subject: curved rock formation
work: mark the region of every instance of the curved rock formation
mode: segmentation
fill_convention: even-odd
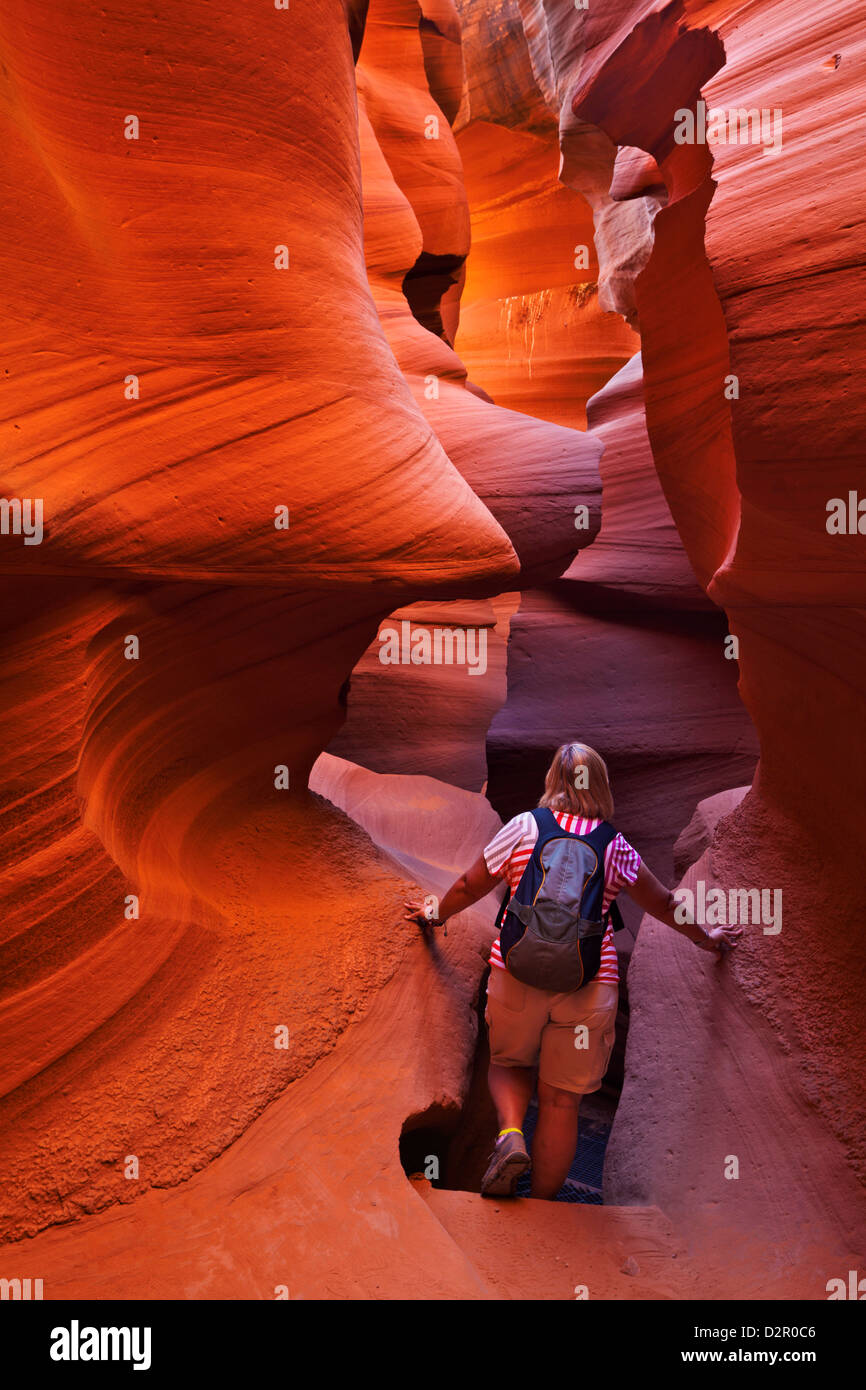
[[[465,364],[451,348],[457,324],[454,289],[461,285],[470,221],[466,189],[454,182],[461,169],[447,115],[455,106],[430,77],[428,55],[432,19],[419,27],[415,1],[381,4],[373,0],[358,67],[367,270],[381,324],[415,399],[453,463],[506,531],[520,559],[519,585],[555,578],[571,560],[577,547],[592,542],[600,524],[598,462],[602,451],[594,439],[550,422],[558,417],[535,407],[529,415],[500,408],[467,381]],[[435,607],[429,603],[391,614],[353,673],[348,722],[330,749],[380,772],[428,773],[474,790],[484,787],[487,777],[483,742],[492,717],[505,698],[503,640],[515,601],[506,595],[495,605]],[[423,631],[455,625],[487,650],[484,665],[446,667],[382,664],[381,634],[406,622]],[[444,23],[439,45],[452,43],[456,18]],[[577,508],[582,509],[580,531],[574,526]],[[610,333],[621,331],[611,315]],[[415,292],[423,279],[424,296]]]
[[[540,63],[528,10],[513,0],[496,0],[482,5],[460,0],[466,59],[466,94],[455,124],[472,212],[472,251],[461,307],[458,347],[472,375],[501,404],[573,427],[586,428],[585,403],[639,347],[639,340],[606,302],[594,235],[592,208],[584,193],[559,177],[558,103]],[[573,22],[563,8],[556,27],[568,29]]]
[[[730,971],[732,1008],[725,1016],[704,1015],[691,1034],[698,1058],[711,1047],[723,1070],[712,1090],[730,1153],[752,1126],[766,1131],[765,1096],[742,1092],[740,1047],[733,1034],[756,1007],[768,1023],[750,1034],[751,1074],[778,1080],[774,1127],[786,1133],[778,1152],[757,1155],[751,1186],[727,1184],[715,1220],[707,1214],[716,1189],[697,1171],[706,1158],[690,1141],[704,1109],[692,1107],[682,1130],[684,1160],[674,1176],[669,1143],[654,1115],[671,1113],[675,1092],[688,1109],[704,1085],[698,1068],[677,1077],[648,1044],[656,971],[677,968],[679,944],[650,931],[639,948],[631,994],[638,1011],[629,1055],[634,1086],[624,1097],[608,1193],[680,1207],[688,1191],[687,1218],[708,1249],[724,1235],[733,1249],[746,1230],[759,1244],[778,1243],[790,1253],[783,1287],[820,1297],[838,1259],[862,1253],[866,1238],[866,1207],[850,1173],[863,1177],[863,1068],[861,1005],[851,984],[863,967],[862,889],[848,848],[864,836],[853,779],[863,776],[862,740],[851,735],[862,711],[862,680],[849,655],[857,625],[856,540],[827,533],[827,499],[855,486],[850,457],[860,418],[847,404],[846,363],[863,334],[859,320],[828,305],[851,303],[852,227],[835,213],[836,190],[815,199],[816,173],[810,162],[807,193],[801,194],[805,152],[830,124],[842,142],[857,95],[850,64],[862,47],[853,5],[841,5],[806,32],[788,8],[770,1],[758,6],[679,4],[628,7],[628,17],[597,6],[587,20],[585,58],[572,109],[619,144],[642,148],[656,160],[670,197],[655,217],[652,255],[634,284],[643,346],[648,433],[662,485],[696,573],[715,601],[724,604],[740,647],[741,690],[761,740],[761,764],[754,788],[738,810],[719,824],[705,876],[726,888],[772,887],[785,895],[784,931],[778,939],[755,932]],[[715,110],[766,110],[774,150],[739,141],[712,147],[674,144],[673,115],[703,99]],[[846,927],[837,931],[814,903],[833,900]],[[817,359],[828,373],[817,390],[806,377]],[[820,777],[803,774],[811,755],[820,762]],[[833,1171],[830,1203],[816,1197]],[[767,32],[775,34],[772,58],[763,47]],[[652,1095],[653,1118],[637,1095]],[[785,1189],[784,1211],[770,1194]],[[820,986],[809,962],[820,957]]]
[[[4,198],[6,376],[4,495],[42,499],[46,529],[40,546],[4,532],[0,548],[7,677],[3,708],[11,746],[31,750],[4,765],[4,941],[3,1232],[16,1237],[186,1177],[237,1138],[264,1106],[327,1051],[397,965],[406,932],[389,924],[388,941],[349,963],[363,918],[399,921],[401,889],[359,845],[352,825],[304,791],[311,764],[345,718],[345,680],[391,607],[419,596],[499,592],[519,569],[508,537],[444,453],[385,342],[365,273],[351,37],[341,5],[321,0],[303,14],[190,11],[184,38],[167,17],[140,31],[120,6],[98,15],[75,3],[47,30],[38,5],[24,4],[0,23],[6,89],[4,179],[30,196]],[[31,254],[47,224],[63,246],[41,271]],[[88,102],[66,90],[67,72],[80,72]],[[275,1047],[274,1028],[289,1027],[291,1050]],[[329,73],[329,101],[319,100],[322,65]],[[123,1172],[127,1154],[140,1164],[134,1183]]]
[[[186,0],[183,21],[71,0],[48,24],[35,0],[0,16],[4,498],[43,503],[41,543],[27,545],[9,504],[0,536],[0,629],[4,635],[0,1036],[0,1257],[35,1260],[47,1297],[498,1297],[571,1298],[578,1275],[596,1297],[825,1297],[827,1279],[864,1260],[863,891],[849,847],[862,841],[862,537],[827,531],[827,501],[856,489],[860,408],[847,386],[859,339],[855,69],[863,46],[853,0],[820,7],[810,28],[781,0],[506,0],[314,0],[289,10]],[[492,898],[432,942],[401,920],[407,891],[441,892],[510,812],[530,804],[553,745],[576,733],[603,748],[613,771],[619,823],[662,875],[690,860],[684,886],[783,892],[784,930],[752,928],[736,956],[719,967],[646,920],[628,974],[631,1019],[624,1088],[606,1169],[606,1210],[573,1212],[523,1201],[506,1211],[408,1177],[400,1141],[444,1161],[471,1083]],[[701,103],[784,113],[781,149],[676,143],[676,112]],[[382,625],[406,623],[486,636],[485,672],[446,662],[380,661]],[[503,1285],[496,1258],[541,1236],[528,1284]]]

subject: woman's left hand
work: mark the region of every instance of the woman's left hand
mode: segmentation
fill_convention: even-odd
[[[438,902],[431,897],[422,902],[415,902],[405,901],[404,905],[407,910],[403,920],[427,927],[438,920]],[[427,908],[432,906],[433,917],[429,916]]]

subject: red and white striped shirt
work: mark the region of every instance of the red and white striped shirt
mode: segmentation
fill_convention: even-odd
[[[513,895],[518,885],[538,837],[538,825],[530,812],[515,817],[505,825],[483,851],[485,861],[492,876],[505,878]],[[641,862],[640,854],[618,832],[605,852],[605,876],[602,905],[603,913],[622,889],[636,881]],[[608,924],[602,943],[600,968],[595,979],[601,982],[619,984],[618,964],[612,925]],[[602,824],[601,818],[586,818],[570,813],[554,811],[553,815],[562,829],[584,836]],[[505,969],[500,950],[500,943],[498,935],[493,944],[489,960],[490,965]]]

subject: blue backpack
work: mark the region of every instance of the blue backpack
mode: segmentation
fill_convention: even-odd
[[[602,940],[610,919],[617,931],[625,924],[613,903],[603,917],[602,913],[605,873],[605,851],[618,832],[606,821],[584,836],[563,830],[548,807],[531,811],[538,827],[538,837],[514,895],[506,894],[497,919],[503,963],[516,979],[535,988],[561,993],[576,991],[596,977],[600,966]]]

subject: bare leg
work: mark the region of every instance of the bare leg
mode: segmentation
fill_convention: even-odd
[[[527,1108],[532,1095],[534,1079],[534,1069],[530,1067],[506,1067],[492,1062],[489,1067],[488,1078],[489,1090],[498,1114],[500,1129],[511,1128],[522,1129]]]
[[[538,1119],[533,1139],[531,1197],[553,1200],[561,1188],[571,1166],[577,1148],[578,1128],[578,1115],[581,1096],[551,1086],[538,1080]]]

